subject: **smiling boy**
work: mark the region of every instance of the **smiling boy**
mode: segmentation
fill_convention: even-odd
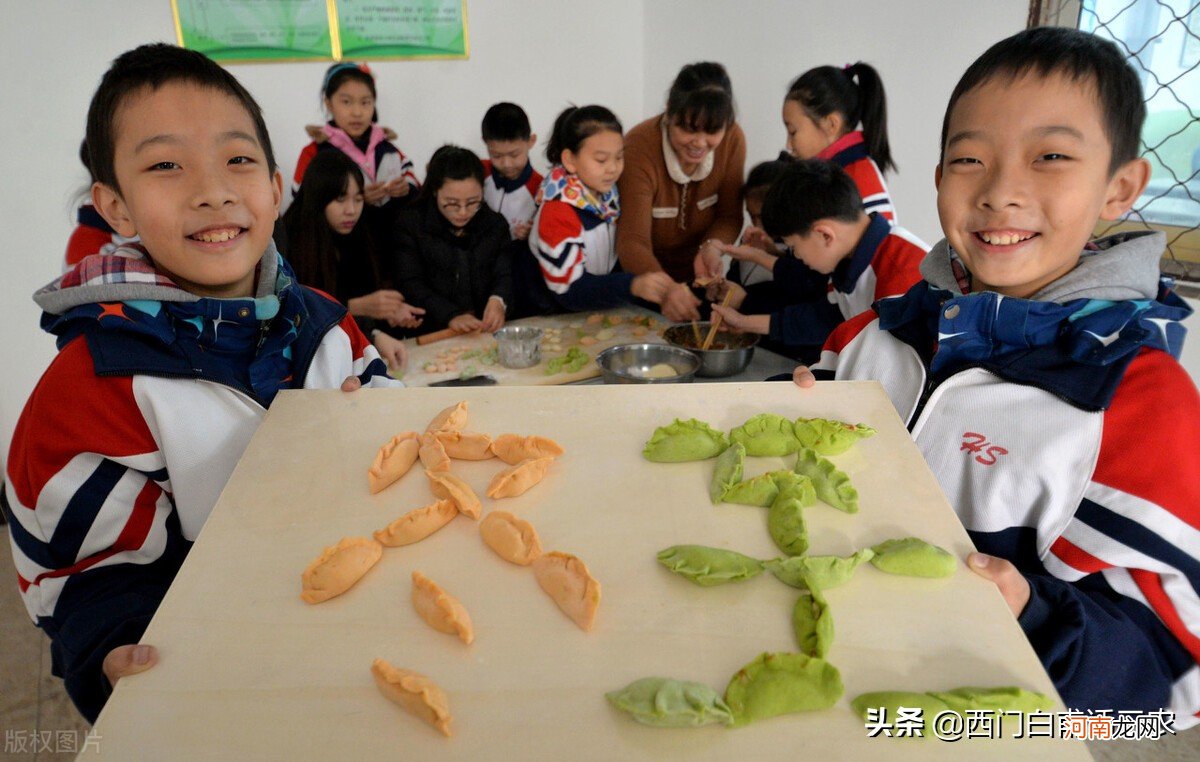
[[[1116,220],[1128,211],[1147,185],[1150,167],[1137,151],[1145,111],[1138,77],[1112,43],[1074,30],[1039,27],[1000,41],[970,66],[951,96],[943,127],[943,156],[935,172],[940,220],[946,236],[921,264],[924,280],[902,296],[886,299],[834,331],[814,372],[839,379],[881,380],[979,551],[968,559],[973,570],[996,583],[1069,708],[1175,711],[1178,727],[1196,724],[1200,693],[1200,403],[1195,386],[1177,362],[1189,309],[1167,286],[1157,267],[1166,242],[1162,233],[1131,233],[1089,241],[1099,220]],[[810,386],[814,375],[800,367],[795,382]]]
[[[259,107],[235,78],[199,53],[164,45],[147,45],[119,56],[102,81],[89,108],[87,134],[95,207],[114,230],[141,243],[91,256],[35,294],[45,329],[57,336],[59,352],[39,381],[16,426],[7,464],[4,505],[22,598],[31,617],[51,637],[52,666],[83,716],[93,722],[118,678],[152,667],[157,655],[151,647],[137,644],[271,401],[280,389],[393,384],[376,353],[341,305],[296,283],[270,238],[282,195],[282,182]]]

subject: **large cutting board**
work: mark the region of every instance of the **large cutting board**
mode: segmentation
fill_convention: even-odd
[[[908,740],[869,738],[848,701],[871,689],[940,690],[966,685],[1017,685],[1053,695],[1052,685],[995,588],[963,567],[951,580],[924,580],[884,575],[867,565],[847,585],[827,592],[837,631],[828,659],[840,669],[847,695],[830,710],[782,717],[744,728],[656,729],[641,726],[609,707],[602,694],[643,676],[660,675],[702,681],[722,690],[732,674],[762,651],[795,651],[789,616],[798,593],[765,574],[749,582],[704,589],[668,572],[655,561],[656,551],[679,542],[723,546],[764,559],[778,555],[766,531],[764,509],[710,503],[706,488],[713,463],[651,464],[639,452],[654,427],[677,417],[699,417],[725,430],[762,411],[860,421],[880,431],[837,459],[861,494],[861,512],[853,517],[818,504],[807,511],[813,553],[845,553],[893,537],[916,534],[964,556],[972,545],[881,389],[874,382],[820,384],[808,391],[782,383],[364,390],[357,393],[284,391],[272,406],[145,636],[160,649],[161,663],[149,672],[122,680],[97,723],[103,753],[119,759],[743,759],[850,758],[1087,759],[1082,743],[1053,740]],[[546,547],[580,555],[604,587],[595,631],[581,632],[541,593],[530,570],[500,561],[480,540],[476,523],[462,516],[422,543],[393,550],[349,593],[314,607],[300,602],[300,573],[313,557],[343,536],[365,535],[432,497],[419,469],[377,496],[368,494],[365,471],[379,445],[403,429],[421,429],[438,410],[461,399],[469,399],[472,430],[544,434],[567,448],[544,482],[517,499],[485,502],[485,512],[500,506],[533,522]],[[368,670],[375,657],[428,674],[447,691],[454,716],[454,737],[445,738],[381,697]],[[474,618],[477,641],[469,647],[424,625],[409,603],[411,571],[418,569],[459,598]],[[455,463],[455,469],[482,494],[500,462]],[[748,458],[747,476],[790,465],[790,458]]]

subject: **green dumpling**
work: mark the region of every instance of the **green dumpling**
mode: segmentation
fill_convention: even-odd
[[[710,686],[695,682],[650,677],[638,680],[618,691],[606,693],[606,699],[616,708],[629,714],[638,722],[657,727],[695,727],[718,723],[725,725],[733,725],[733,717],[731,711],[721,696]]]
[[[784,714],[824,709],[833,706],[845,691],[838,670],[824,660],[797,653],[762,653],[735,674],[726,688],[725,699],[734,717],[734,725],[738,726]]]
[[[801,446],[812,450],[820,455],[829,456],[837,455],[845,452],[858,440],[872,436],[877,433],[874,428],[861,424],[851,424],[836,420],[820,418],[798,418],[794,423],[794,433]]]
[[[801,594],[793,609],[792,621],[800,651],[806,655],[824,658],[833,640],[833,620],[827,602],[818,589]]]
[[[687,578],[697,585],[708,587],[753,578],[762,572],[762,562],[731,550],[695,545],[676,545],[660,551],[657,555],[657,560],[668,569]]]
[[[730,432],[730,440],[745,444],[747,454],[751,456],[781,456],[796,452],[800,445],[796,437],[792,421],[779,415],[768,413],[753,416],[740,426]]]
[[[917,708],[922,710],[920,724],[914,723],[913,727],[919,727],[923,732],[939,714],[951,708],[932,694],[900,691],[879,691],[862,694],[852,700],[851,705],[855,712],[865,721],[868,716],[868,710],[874,708],[885,708],[887,722],[894,722],[901,707],[910,709]]]
[[[839,586],[848,581],[858,566],[872,558],[875,552],[867,547],[848,557],[803,555],[764,561],[764,567],[781,581],[796,588],[824,590]]]
[[[774,501],[780,492],[781,486],[797,484],[796,473],[784,470],[765,473],[733,485],[724,493],[723,502],[762,507],[769,507]]]
[[[875,556],[869,560],[875,567],[885,572],[898,575],[936,578],[953,576],[957,568],[957,560],[950,552],[915,537],[888,540],[872,547]]]
[[[673,423],[657,428],[643,449],[643,456],[648,460],[656,462],[680,462],[702,460],[715,457],[724,451],[728,446],[726,435],[703,422],[695,419],[684,421],[676,419]]]
[[[730,446],[717,458],[710,486],[710,497],[714,504],[721,502],[724,496],[729,489],[741,482],[743,474],[745,455],[745,447],[739,442],[735,442]]]
[[[785,487],[781,489],[770,507],[768,517],[768,531],[776,545],[785,553],[792,556],[801,556],[808,548],[807,530],[802,510],[813,503],[814,492],[808,479],[800,476],[806,484]]]
[[[837,469],[832,462],[820,456],[812,450],[803,447],[798,453],[794,470],[797,474],[808,476],[812,481],[817,498],[829,505],[847,513],[856,513],[858,509],[858,494],[845,473]]]
[[[1018,711],[1027,713],[1050,710],[1054,704],[1046,695],[1010,686],[993,688],[965,687],[943,692],[929,692],[930,696],[943,702],[951,709],[960,713],[970,710]]]

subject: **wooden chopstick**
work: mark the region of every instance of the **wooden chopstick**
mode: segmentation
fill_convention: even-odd
[[[705,338],[701,347],[702,352],[708,350],[713,341],[718,330],[722,319],[719,312],[713,316],[708,334]],[[731,288],[726,294],[720,306],[727,307],[733,295],[733,291]]]
[[[697,346],[701,345],[703,340],[701,332],[697,322],[694,318],[691,322],[691,326],[693,330],[695,341]]]

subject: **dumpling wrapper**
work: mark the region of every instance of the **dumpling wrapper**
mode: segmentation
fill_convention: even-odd
[[[426,428],[426,432],[433,432],[449,430],[461,430],[465,428],[468,418],[468,401],[461,401],[455,405],[445,408],[432,419]]]
[[[451,462],[440,440],[432,433],[421,434],[418,455],[426,471],[447,472],[451,469]]]
[[[491,450],[496,456],[509,465],[515,465],[526,459],[548,457],[558,457],[564,453],[564,449],[555,441],[544,437],[533,435],[523,437],[516,434],[503,434],[492,440]]]
[[[528,566],[543,553],[539,537],[531,524],[506,511],[492,510],[484,517],[479,528],[483,541],[501,558],[514,564]]]
[[[924,734],[939,714],[949,710],[950,706],[928,693],[923,693],[900,691],[879,691],[859,695],[850,702],[855,712],[866,721],[869,709],[884,708],[888,719],[898,717],[900,708],[921,709],[919,719],[914,718],[913,729],[919,728]]]
[[[874,436],[877,432],[874,428],[861,424],[852,424],[836,420],[820,418],[798,418],[794,423],[795,436],[802,446],[824,456],[834,456],[844,453],[860,439]]]
[[[763,566],[778,579],[786,584],[797,588],[823,590],[839,586],[848,581],[858,566],[870,560],[874,555],[874,551],[868,547],[848,557],[803,555],[765,561]]]
[[[486,460],[495,457],[494,453],[491,448],[492,440],[487,434],[452,430],[434,432],[435,438],[441,443],[445,452],[450,458],[462,460]]]
[[[823,660],[798,653],[763,653],[746,665],[734,675],[726,689],[725,700],[734,715],[734,725],[739,726],[783,714],[824,709],[833,706],[844,692],[840,674],[834,666]]]
[[[730,433],[730,442],[740,442],[745,446],[747,455],[754,456],[782,456],[796,452],[800,448],[800,443],[795,434],[793,421],[777,414],[764,413],[753,416],[740,426],[733,429]]]
[[[1049,711],[1054,705],[1053,701],[1046,695],[1011,686],[990,688],[980,687],[963,687],[943,692],[928,692],[929,696],[945,703],[949,708],[962,714],[972,710],[1015,711],[1028,713]]]
[[[601,596],[601,585],[593,578],[582,560],[570,554],[553,551],[540,556],[532,562],[532,568],[539,585],[551,598],[563,612],[583,630],[590,631],[593,627]]]
[[[459,601],[431,580],[415,570],[412,574],[412,602],[419,615],[435,630],[449,634],[456,634],[466,645],[472,643],[474,638],[472,622],[467,611]]]
[[[794,606],[792,618],[793,626],[800,653],[824,659],[832,643],[834,634],[832,615],[825,599],[818,589],[802,594]]]
[[[954,555],[941,548],[914,537],[886,541],[872,547],[875,554],[869,561],[877,568],[885,572],[898,575],[937,578],[953,576],[957,569],[957,560]]]
[[[498,472],[492,479],[486,492],[488,497],[495,499],[519,496],[540,482],[544,477],[554,458],[550,457],[528,459],[516,465]]]
[[[449,523],[457,515],[458,510],[453,500],[443,499],[429,505],[409,511],[391,523],[385,528],[374,533],[375,540],[387,547],[397,547],[415,543],[424,539]]]
[[[371,494],[376,494],[400,479],[411,467],[417,459],[419,448],[419,435],[415,432],[409,431],[396,435],[378,451],[368,471],[368,481]]]
[[[478,519],[483,511],[481,502],[471,487],[455,475],[448,472],[440,473],[426,470],[426,474],[430,482],[431,489],[436,497],[451,500],[456,504],[458,511],[474,519]]]
[[[803,484],[791,485],[781,488],[778,495],[772,503],[768,515],[768,532],[777,546],[785,553],[792,556],[800,556],[806,552],[809,545],[803,509],[814,502],[814,493],[810,481],[805,477],[796,477],[803,480]]]
[[[446,695],[442,689],[425,676],[413,671],[393,666],[381,658],[376,658],[372,664],[371,671],[380,692],[388,699],[435,728],[448,737],[451,735],[450,724],[452,720]]]
[[[675,545],[660,551],[655,558],[667,569],[688,579],[695,584],[705,587],[721,585],[731,582],[748,580],[760,574],[763,568],[760,561],[731,550],[697,545]]]
[[[696,419],[683,420],[677,419],[668,425],[660,427],[655,430],[643,449],[643,458],[655,462],[682,462],[707,459],[715,457],[724,451],[729,444],[725,434]]]
[[[322,552],[302,573],[302,601],[311,604],[320,603],[344,593],[357,583],[378,561],[384,548],[376,540],[360,537],[348,537],[340,540],[337,544],[325,548]]]
[[[626,713],[640,723],[656,727],[696,727],[718,723],[730,726],[733,722],[732,713],[718,692],[709,686],[701,683],[665,678],[652,677],[638,680],[620,690],[606,693],[605,697],[612,706]]]
[[[813,451],[803,447],[798,453],[794,470],[797,474],[810,477],[815,491],[816,497],[830,506],[851,514],[858,512],[858,494],[845,473],[837,469],[832,462],[818,455]]]
[[[813,488],[809,480],[789,470],[784,469],[766,473],[732,485],[723,495],[723,502],[762,507],[770,507],[783,488],[796,488],[811,492]],[[815,502],[815,492],[813,492],[811,501],[805,500],[806,505]]]
[[[714,504],[721,502],[727,491],[742,481],[746,453],[745,448],[741,443],[734,443],[717,458],[714,468],[714,472],[710,484],[710,498]]]

